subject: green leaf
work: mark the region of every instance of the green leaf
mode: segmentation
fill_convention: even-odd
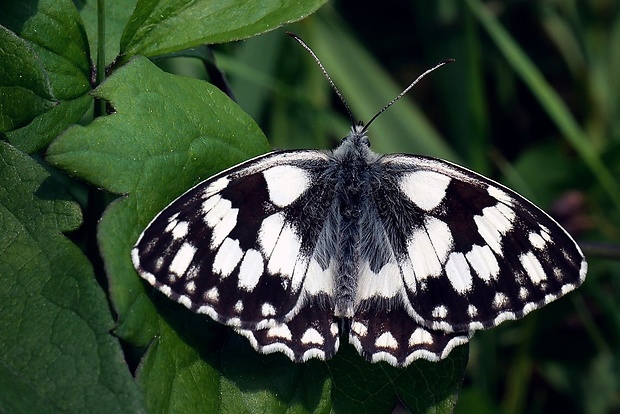
[[[246,38],[275,28],[287,23],[299,20],[309,15],[319,8],[327,0],[285,1],[273,1],[269,0],[255,1],[232,0],[227,2],[216,2],[208,0],[139,0],[135,10],[126,28],[121,41],[121,52],[126,60],[138,54],[150,57],[174,52],[204,44],[221,43]]]
[[[203,357],[205,349],[209,343],[213,342],[213,330],[209,330],[205,318],[192,315],[184,318],[177,312],[180,317],[174,320],[194,332],[191,345],[185,342],[169,324],[163,319],[159,320],[158,336],[149,348],[147,353],[141,363],[136,377],[144,391],[146,402],[150,412],[172,412],[187,413],[196,411],[196,407],[200,407],[200,412],[211,413],[222,412],[219,408],[220,404],[219,374],[212,365],[208,364]]]
[[[142,412],[141,395],[126,366],[119,343],[109,332],[113,325],[107,301],[100,287],[96,282],[91,266],[80,250],[63,236],[60,232],[73,230],[80,224],[81,218],[79,208],[41,166],[6,143],[0,143],[0,274],[0,411],[29,413],[76,412]]]
[[[53,107],[54,101],[52,90],[44,69],[34,52],[25,41],[3,27],[0,27],[0,42],[3,46],[0,50],[0,56],[4,62],[0,69],[0,78],[3,82],[0,86],[0,130],[4,132],[17,128]]]
[[[88,108],[92,100],[87,94],[90,90],[90,65],[88,44],[81,19],[72,2],[68,0],[17,1],[9,0],[0,3],[0,42],[4,45],[0,50],[1,62],[0,71],[3,76],[0,98],[0,119],[2,131],[11,131],[6,134],[8,141],[24,152],[32,153],[47,146],[51,140],[69,125],[79,120]]]

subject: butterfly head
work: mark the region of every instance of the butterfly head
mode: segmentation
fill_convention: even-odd
[[[354,162],[354,160],[364,163],[376,158],[376,156],[370,149],[370,142],[364,126],[360,123],[352,126],[350,134],[342,139],[341,144],[331,153],[335,158],[347,163]]]
[[[366,128],[361,122],[352,126],[350,134],[343,138],[342,145],[346,143],[354,147],[363,148],[370,148],[370,142],[368,137],[366,134]]]

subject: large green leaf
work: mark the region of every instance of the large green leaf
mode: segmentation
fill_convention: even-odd
[[[327,0],[285,1],[262,0],[258,1],[231,0],[227,1],[193,0],[139,0],[132,16],[123,34],[121,42],[121,51],[124,61],[138,54],[150,57],[178,51],[204,44],[221,43],[246,38],[275,28],[287,23],[304,18],[320,7]]]
[[[31,153],[46,147],[50,141],[69,125],[79,120],[88,108],[92,100],[87,94],[90,90],[90,64],[87,39],[81,19],[71,0],[34,0],[22,1],[8,0],[0,3],[0,58],[1,64],[0,109],[0,129],[5,132],[9,142],[25,152]]]
[[[89,262],[76,246],[60,233],[73,230],[80,224],[81,218],[79,208],[41,166],[6,143],[0,143],[0,274],[0,412],[15,413],[83,412],[122,413],[142,411],[141,395],[125,363],[119,343],[110,333],[113,325],[107,300],[96,281]]]

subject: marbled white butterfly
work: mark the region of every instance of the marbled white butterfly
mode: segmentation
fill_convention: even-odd
[[[435,158],[402,154],[380,156],[372,152],[366,130],[375,117],[365,126],[355,125],[336,150],[327,152],[309,150],[277,151],[251,159],[207,179],[180,196],[156,216],[140,236],[131,254],[138,273],[164,294],[196,312],[206,314],[247,337],[254,348],[262,353],[281,352],[297,363],[313,358],[329,359],[337,352],[340,336],[352,343],[361,355],[371,362],[380,361],[403,367],[420,358],[435,361],[445,358],[455,346],[466,343],[476,330],[492,327],[506,320],[517,319],[575,289],[584,280],[588,266],[579,247],[561,226],[536,206],[504,186],[460,166]],[[312,51],[299,38],[293,35],[316,59],[336,93],[342,97]],[[425,75],[443,62],[419,77],[380,114]]]

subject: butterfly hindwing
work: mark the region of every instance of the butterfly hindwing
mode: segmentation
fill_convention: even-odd
[[[175,200],[154,219],[141,236],[132,252],[133,261],[140,274],[163,293],[198,313],[205,313],[220,322],[233,326],[251,329],[267,327],[291,318],[303,303],[299,300],[309,295],[302,288],[307,274],[312,275],[315,292],[325,291],[323,279],[329,276],[312,256],[320,254],[324,263],[326,253],[316,249],[316,243],[327,216],[333,189],[326,180],[320,178],[327,162],[326,155],[317,151],[283,151],[256,158],[225,171],[199,184]]]
[[[450,333],[430,329],[422,326],[409,316],[402,306],[394,306],[379,313],[370,308],[363,309],[358,312],[351,326],[349,339],[361,355],[371,362],[384,361],[396,366],[405,366],[420,358],[432,361],[437,361],[446,357],[454,347],[467,343],[473,333]]]
[[[304,362],[311,358],[328,359],[334,356],[339,346],[339,330],[337,320],[329,315],[333,315],[333,308],[328,297],[319,296],[308,302],[300,310],[297,315],[288,322],[284,322],[272,327],[258,330],[245,330],[237,329],[237,332],[246,337],[257,351],[264,353],[282,352],[292,360],[298,362]]]

